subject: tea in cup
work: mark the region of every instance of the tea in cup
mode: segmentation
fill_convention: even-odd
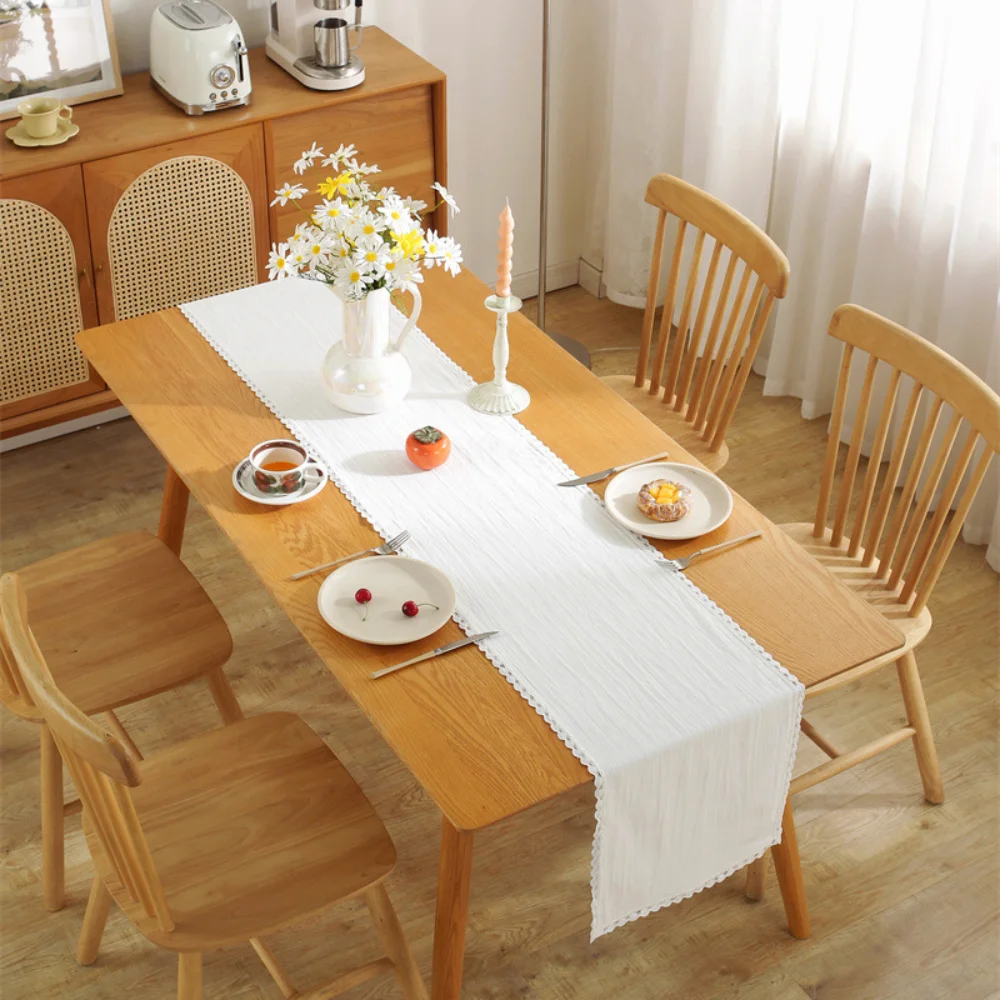
[[[272,495],[296,493],[304,486],[306,473],[316,472],[321,476],[326,474],[323,467],[309,457],[308,453],[298,442],[290,440],[270,440],[257,445],[249,454],[249,461],[253,470],[255,486],[263,493]]]
[[[60,120],[69,121],[72,117],[72,109],[56,98],[34,97],[21,102],[16,109],[22,117],[23,127],[29,137],[41,139],[55,135]]]

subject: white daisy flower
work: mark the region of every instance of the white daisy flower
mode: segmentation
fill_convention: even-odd
[[[352,260],[358,265],[367,269],[377,277],[382,277],[386,270],[386,264],[391,258],[390,249],[383,243],[362,247],[355,251]]]
[[[356,241],[374,237],[385,231],[388,225],[387,221],[381,214],[375,213],[367,208],[359,208],[354,214],[350,225],[346,230],[348,236]]]
[[[366,279],[369,275],[361,266],[352,262],[349,266],[339,269],[334,282],[335,287],[350,299],[358,299],[364,297],[368,290]]]
[[[303,253],[310,270],[315,271],[318,266],[324,263],[331,249],[329,236],[317,234],[312,238],[302,240]]]
[[[351,256],[352,249],[349,243],[345,239],[340,239],[332,242],[330,250],[330,255],[335,259],[339,261],[347,261]]]
[[[342,162],[347,159],[356,155],[357,151],[353,144],[347,145],[341,144],[335,152],[331,154],[322,161],[323,166],[339,167]]]
[[[440,194],[442,201],[448,205],[451,219],[460,211],[455,199],[447,190],[444,186],[435,181],[431,186],[433,190],[435,190]]]
[[[313,142],[311,148],[303,153],[299,160],[294,163],[293,170],[296,174],[301,175],[308,169],[314,165],[315,160],[323,155],[323,149]]]
[[[449,237],[443,237],[438,241],[439,249],[439,253],[442,259],[442,265],[447,272],[453,276],[457,275],[461,269],[459,265],[463,262],[462,247]]]
[[[287,277],[297,272],[290,258],[288,244],[280,243],[271,250],[267,265],[268,279],[272,280]]]
[[[372,200],[385,201],[397,196],[394,188],[390,186],[381,188],[373,197]]]
[[[402,199],[397,196],[390,196],[379,206],[378,211],[386,220],[391,230],[397,232],[407,232],[414,228],[414,222],[411,218]]]
[[[339,197],[333,200],[326,200],[314,210],[314,214],[319,224],[325,228],[340,229],[350,220],[349,206]]]
[[[288,251],[288,258],[290,266],[298,271],[309,265],[308,256],[304,242],[297,239],[294,243],[290,243]]]
[[[286,205],[289,200],[297,200],[303,197],[309,191],[306,187],[298,184],[292,185],[287,183],[275,191],[276,198],[270,203],[271,207],[278,203],[282,206]]]
[[[404,256],[402,251],[398,248],[390,248],[389,255],[383,265],[386,277],[391,285],[401,262],[404,262]]]
[[[407,259],[401,259],[395,264],[390,281],[390,286],[394,289],[402,291],[414,291],[416,285],[424,280],[423,275],[419,268],[418,262]]]
[[[416,215],[423,211],[428,207],[427,203],[421,200],[409,197],[403,199],[403,203],[409,213]]]
[[[435,230],[428,230],[425,235],[426,247],[424,259],[424,266],[428,269],[441,265],[443,262],[441,239]]]
[[[350,203],[358,203],[370,201],[371,193],[367,184],[353,181],[348,182],[345,188],[345,195]]]

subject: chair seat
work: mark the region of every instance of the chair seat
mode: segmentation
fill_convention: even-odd
[[[800,522],[779,525],[781,529],[850,589],[879,611],[904,634],[904,646],[876,659],[881,662],[890,662],[916,647],[929,632],[932,622],[931,612],[925,607],[917,616],[911,616],[906,605],[898,600],[899,589],[888,589],[885,580],[877,580],[878,560],[870,567],[861,566],[865,553],[861,548],[853,558],[847,555],[849,540],[845,538],[837,549],[830,546],[831,529],[826,528],[822,540],[813,536],[813,523]]]
[[[147,532],[120,534],[43,560],[17,572],[27,593],[32,630],[60,690],[85,713],[94,714],[134,702],[176,687],[225,664],[233,648],[228,626],[196,579],[173,552]]]
[[[381,880],[395,865],[395,846],[367,798],[322,739],[296,715],[272,712],[214,730],[142,762],[142,783],[131,791],[176,927],[166,933],[129,898],[110,867],[85,811],[84,824],[90,849],[112,896],[148,939],[174,951],[203,951],[258,937],[310,915]]]
[[[682,413],[676,411],[663,402],[660,395],[651,395],[648,390],[648,384],[637,388],[632,375],[605,376],[601,379],[635,408],[668,434],[676,442],[711,471],[716,472],[728,462],[729,450],[724,441],[717,452],[711,451],[708,444],[684,418]]]

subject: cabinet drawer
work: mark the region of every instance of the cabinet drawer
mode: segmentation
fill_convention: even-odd
[[[0,261],[0,319],[4,328],[0,356],[3,372],[0,415],[4,420],[100,391],[106,386],[78,349],[73,338],[80,328],[97,325],[97,320],[81,168],[75,165],[4,181],[0,193],[3,198],[34,203],[52,214],[59,225],[29,210],[3,236],[19,248],[17,264],[23,266],[27,257],[39,255],[37,269],[33,264],[21,279],[12,277],[13,260]],[[65,252],[67,238],[72,247],[72,256]]]
[[[342,144],[355,144],[360,161],[380,166],[382,173],[371,178],[374,186],[393,186],[402,196],[412,196],[433,204],[431,186],[434,181],[434,139],[431,86],[422,86],[332,107],[265,122],[269,190],[273,191],[284,182],[298,180],[292,169],[294,163],[314,141],[330,152]],[[285,240],[305,217],[295,204],[290,203],[283,207],[275,205],[270,208],[270,231],[272,240]],[[304,178],[313,189],[323,176],[320,170],[313,170]],[[308,198],[301,203],[309,207],[320,199],[317,195],[315,201]]]

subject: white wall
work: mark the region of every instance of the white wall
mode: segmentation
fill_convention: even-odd
[[[509,0],[499,5],[476,0],[367,0],[364,7],[366,23],[376,23],[444,71],[448,77],[449,186],[463,210],[452,225],[452,234],[463,243],[468,267],[487,282],[494,275],[497,218],[509,196],[516,223],[514,265],[516,293],[533,295],[537,287],[540,142],[541,0]],[[585,200],[596,161],[588,147],[590,112],[598,98],[593,67],[602,38],[598,0],[552,0],[548,275],[550,288],[574,282],[585,233]],[[123,72],[131,72],[148,66],[148,19],[160,0],[112,0],[112,9]],[[262,44],[268,19],[267,0],[220,0],[238,20],[251,46]]]

